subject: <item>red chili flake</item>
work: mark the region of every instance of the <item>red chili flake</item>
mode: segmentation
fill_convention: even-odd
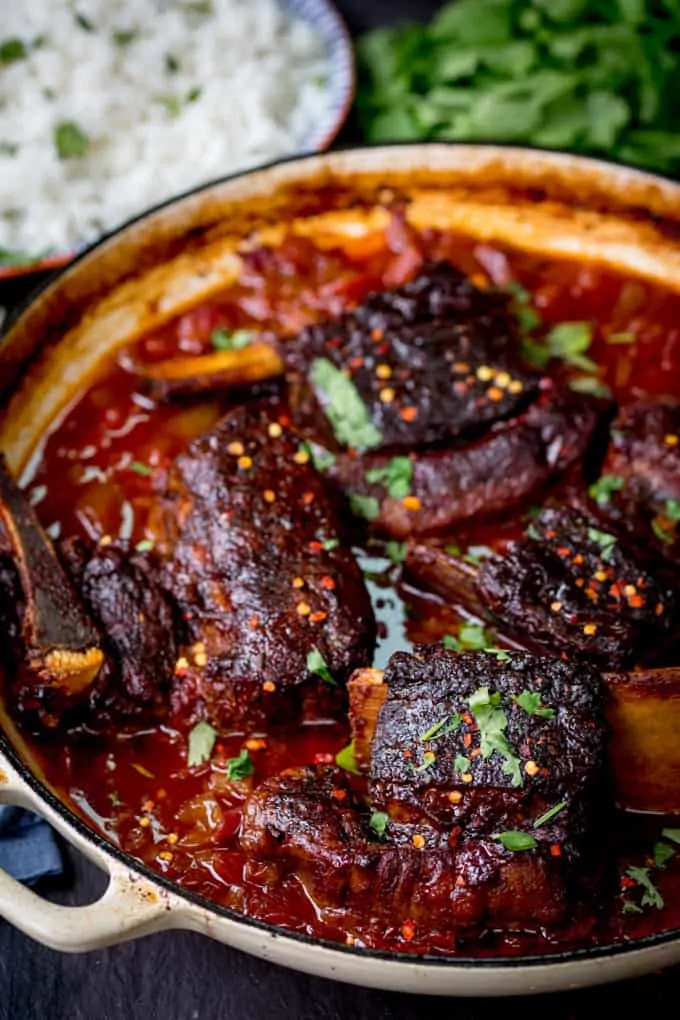
[[[609,592],[611,596],[617,599],[621,597],[621,591],[619,585],[615,582],[609,587]]]
[[[635,880],[627,876],[621,877],[620,886],[623,889],[627,889],[635,887],[637,884]]]
[[[345,790],[339,789],[335,789],[331,792],[331,796],[335,799],[339,801],[346,799],[347,794]]]
[[[406,920],[403,924],[401,928],[401,937],[408,941],[412,940],[415,934],[416,927],[414,922],[410,920]]]
[[[481,747],[480,749],[479,747],[474,749],[470,752],[469,757],[472,759],[476,758],[481,752]]]
[[[315,501],[315,493],[310,491],[306,491],[302,497],[302,502],[304,506],[308,506]]]
[[[556,551],[559,556],[563,557],[567,557],[571,555],[571,551],[569,547],[565,547],[557,547]]]
[[[276,689],[276,685],[272,680],[268,680],[262,683],[262,690],[268,693],[273,693]]]
[[[562,849],[559,843],[553,843],[550,847],[550,854],[554,857],[560,857],[562,854]]]
[[[364,358],[360,356],[352,357],[348,362],[348,366],[352,369],[356,369],[361,368],[364,364]]]
[[[557,533],[554,529],[550,528],[552,529],[546,529],[545,532],[545,537],[549,539],[552,539],[557,537]]]
[[[323,546],[321,542],[316,540],[314,540],[309,543],[309,550],[313,553],[319,553],[323,550]]]
[[[382,340],[384,335],[384,330],[381,328],[374,328],[371,333],[371,338],[376,341]]]
[[[336,582],[333,577],[329,575],[325,575],[320,579],[320,584],[323,588],[331,591],[336,588]]]
[[[413,756],[411,751],[407,749],[408,750],[404,750],[403,755],[404,759],[409,759]]]
[[[323,752],[319,752],[314,755],[313,760],[313,764],[333,764],[334,758],[332,754]]]
[[[579,565],[580,565],[584,562],[584,558],[582,553],[577,553],[573,558],[573,563]]]
[[[456,381],[453,385],[454,392],[460,395],[465,395],[468,391],[469,388],[467,383],[463,381]]]
[[[628,603],[629,607],[636,609],[645,606],[645,598],[639,594],[635,594],[628,598]]]
[[[253,615],[249,621],[249,625],[250,629],[255,630],[259,627],[259,615]]]
[[[284,428],[291,426],[292,420],[289,415],[285,414],[280,414],[277,420],[279,424]]]
[[[418,408],[414,406],[410,405],[400,409],[399,414],[402,419],[407,422],[411,422],[416,420],[418,416]]]
[[[459,888],[464,888],[466,885],[465,879],[460,875],[458,875],[455,881],[455,886]]]
[[[310,622],[315,623],[319,623],[326,619],[328,615],[328,613],[324,611],[316,611],[309,616]]]
[[[472,736],[470,733],[466,733],[464,736],[463,742],[465,747],[470,747],[470,746],[472,742]]]
[[[463,721],[470,725],[474,722],[473,718],[470,713],[467,713],[463,715]]]

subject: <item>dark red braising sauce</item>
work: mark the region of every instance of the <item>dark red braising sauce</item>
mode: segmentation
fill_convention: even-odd
[[[489,932],[467,943],[421,931],[403,933],[398,917],[392,930],[375,926],[368,915],[358,924],[337,910],[319,915],[293,878],[274,890],[244,880],[238,837],[241,805],[250,785],[283,768],[313,761],[330,761],[348,739],[346,724],[329,722],[281,733],[240,733],[219,739],[209,764],[187,768],[187,734],[163,726],[121,731],[95,740],[70,737],[34,747],[48,779],[80,814],[117,845],[182,886],[259,919],[300,932],[374,948],[469,955],[554,951],[565,946],[558,936],[501,936]],[[134,364],[211,350],[210,335],[219,327],[292,333],[311,318],[336,314],[374,288],[399,284],[417,268],[414,249],[377,238],[349,250],[318,251],[310,242],[290,239],[279,249],[249,253],[240,283],[154,333],[120,356],[103,379],[81,398],[48,438],[29,488],[42,522],[54,537],[81,534],[94,540],[119,536],[134,543],[143,540],[151,493],[147,467],[167,464],[197,435],[211,428],[234,397],[213,397],[172,405],[155,405],[138,384]],[[544,322],[591,320],[598,328],[589,355],[602,365],[601,377],[619,396],[663,393],[680,398],[680,297],[589,264],[543,260],[482,245],[456,235],[433,234],[422,239],[430,256],[448,258],[476,279],[503,285],[515,280],[529,291]],[[431,641],[455,630],[461,618],[438,600],[399,584],[399,569],[385,560],[380,543],[369,539],[361,553],[381,628],[376,664],[383,667],[391,651],[415,641]],[[622,914],[620,893],[613,889],[611,910],[588,936],[588,943],[631,938],[680,926],[680,867],[673,860],[663,869],[654,869],[654,881],[667,903],[663,910],[648,908],[641,914]],[[611,836],[611,854],[620,857],[620,875],[630,863],[646,866],[664,820],[627,816]],[[229,782],[225,763],[249,742],[256,770],[252,780]],[[499,524],[463,538],[494,545],[513,533]],[[634,332],[636,344],[608,345],[608,334]]]

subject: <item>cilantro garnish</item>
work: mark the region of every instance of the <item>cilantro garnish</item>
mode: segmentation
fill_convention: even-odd
[[[227,760],[227,778],[231,781],[245,779],[254,773],[254,765],[250,757],[248,750],[244,748],[240,752],[238,756]]]
[[[588,539],[596,544],[600,547],[602,560],[606,561],[610,560],[617,542],[616,536],[591,527],[588,527],[587,534]]]
[[[507,850],[515,852],[524,851],[536,848],[538,844],[536,839],[530,834],[524,832],[511,830],[492,835],[493,839],[497,840]]]
[[[601,476],[598,480],[589,487],[588,492],[589,496],[597,502],[600,507],[606,505],[610,500],[613,493],[620,491],[625,487],[625,479],[620,476],[609,474]]]
[[[386,555],[393,564],[400,564],[405,561],[407,554],[407,544],[404,542],[400,542],[395,540],[391,540],[386,543],[385,550]]]
[[[648,906],[662,909],[664,905],[664,900],[654,884],[650,877],[650,868],[646,867],[631,866],[626,869],[626,875],[637,883],[644,891],[643,895],[640,901],[642,907]]]
[[[129,465],[129,469],[140,476],[147,477],[152,474],[152,468],[148,465],[137,460],[132,460]]]
[[[354,514],[367,520],[374,520],[380,514],[380,503],[376,498],[356,493],[350,493],[349,498],[350,508]]]
[[[214,330],[210,337],[211,345],[215,351],[232,351],[242,349],[250,345],[255,334],[251,330],[243,329],[238,329],[231,331],[221,327]]]
[[[4,64],[8,64],[21,59],[25,59],[27,55],[26,47],[23,41],[18,38],[10,38],[0,42],[0,63]]]
[[[470,697],[468,701],[469,707],[479,728],[481,754],[486,759],[496,752],[504,759],[502,769],[504,773],[510,777],[513,786],[522,786],[523,780],[520,765],[520,760],[511,747],[505,735],[507,724],[507,716],[501,705],[501,696],[499,692],[490,692],[488,687],[480,687]]]
[[[410,493],[413,474],[413,463],[409,457],[403,456],[394,456],[385,467],[372,468],[365,473],[366,482],[382,484],[386,487],[388,496],[393,499],[403,499]]]
[[[567,806],[567,801],[561,801],[546,811],[534,820],[532,828],[539,828],[546,824],[550,821]]]
[[[338,684],[334,678],[323,655],[318,648],[314,647],[308,652],[306,662],[307,669],[312,673],[318,676],[327,683],[337,688]]]
[[[355,755],[355,749],[353,741],[337,753],[335,759],[337,766],[346,771],[358,775],[362,774],[359,768]]]
[[[353,381],[326,358],[318,358],[311,364],[310,379],[315,389],[320,396],[323,409],[332,427],[338,442],[359,450],[364,450],[380,445],[383,436],[370,420],[369,413]]]
[[[188,740],[188,748],[187,763],[189,768],[194,767],[202,764],[210,759],[217,737],[217,731],[208,723],[204,721],[199,721],[192,729],[189,733]]]
[[[462,718],[460,714],[455,713],[450,716],[440,719],[421,735],[420,740],[424,742],[437,739],[456,730],[460,725]]]
[[[527,690],[523,690],[519,695],[512,697],[516,704],[528,714],[550,719],[554,718],[556,713],[555,709],[541,705],[541,696],[539,692],[534,692]]]
[[[391,819],[387,813],[378,811],[374,811],[371,815],[369,823],[370,828],[379,836],[384,835]]]
[[[63,160],[74,158],[81,158],[86,155],[90,147],[90,139],[79,127],[74,121],[64,121],[55,126],[53,134],[54,142],[59,158]]]
[[[467,773],[469,769],[471,764],[470,759],[466,757],[461,755],[456,755],[454,762],[454,771],[462,773]]]
[[[670,521],[675,522],[680,521],[680,500],[676,499],[667,499],[664,504],[664,516]]]

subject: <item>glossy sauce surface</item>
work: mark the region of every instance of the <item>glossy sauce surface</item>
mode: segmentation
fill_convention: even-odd
[[[85,732],[35,747],[48,780],[78,812],[117,845],[180,885],[262,920],[305,933],[376,948],[466,954],[553,952],[566,944],[558,936],[486,935],[467,943],[426,931],[404,932],[399,918],[390,930],[334,911],[318,912],[293,878],[273,889],[257,882],[255,871],[246,882],[238,839],[241,806],[250,786],[288,766],[332,760],[349,739],[345,723],[329,722],[285,732],[234,734],[219,738],[210,763],[187,768],[187,733],[160,726],[131,730],[92,739]],[[318,252],[308,241],[288,240],[280,250],[249,253],[240,283],[181,317],[121,355],[105,377],[73,407],[49,437],[28,488],[42,522],[54,538],[82,535],[96,542],[107,536],[135,543],[146,539],[145,524],[152,498],[148,469],[169,464],[191,439],[211,428],[236,396],[222,396],[164,405],[152,402],[134,369],[142,362],[210,351],[214,329],[244,327],[267,333],[292,333],[311,319],[335,315],[376,288],[396,285],[414,273],[418,259],[412,247],[387,236],[353,244],[351,250]],[[597,325],[589,355],[601,365],[600,377],[618,397],[663,394],[680,398],[680,299],[651,286],[590,265],[548,262],[478,244],[459,236],[435,234],[420,239],[430,257],[448,258],[478,281],[505,286],[514,280],[532,293],[534,306],[545,323],[586,320]],[[455,632],[462,618],[454,608],[401,582],[399,566],[391,563],[380,540],[359,534],[356,546],[378,617],[380,639],[374,665],[383,667],[392,651]],[[612,873],[611,909],[596,923],[582,944],[631,938],[680,926],[680,868],[674,861],[654,870],[654,881],[666,901],[666,908],[626,914]],[[618,856],[620,877],[630,863],[646,867],[664,821],[628,816],[611,836],[610,856]],[[518,534],[518,521],[451,536],[457,544],[499,545]],[[256,771],[248,781],[228,781],[226,762],[249,743]],[[635,343],[607,343],[607,336],[634,333]]]

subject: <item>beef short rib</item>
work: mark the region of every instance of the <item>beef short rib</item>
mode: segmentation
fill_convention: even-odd
[[[190,646],[178,674],[173,706],[179,712],[208,720],[219,730],[259,725],[286,717],[317,717],[337,712],[339,688],[354,668],[370,662],[376,627],[363,577],[350,549],[341,540],[341,521],[326,486],[283,408],[277,403],[262,402],[239,407],[227,413],[214,429],[194,441],[159,484],[161,491],[151,524],[162,565],[162,582],[180,607]]]

